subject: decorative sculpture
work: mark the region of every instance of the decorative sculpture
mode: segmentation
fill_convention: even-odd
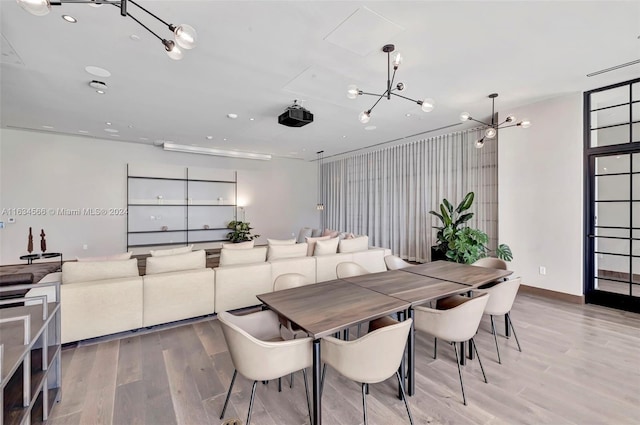
[[[29,227],[28,241],[28,245],[27,250],[30,255],[33,251],[33,240],[32,229],[33,228]]]
[[[41,233],[40,234],[41,240],[40,244],[42,253],[46,252],[46,242],[45,237],[46,235],[43,229],[41,229]]]

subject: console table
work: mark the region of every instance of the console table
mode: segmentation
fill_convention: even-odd
[[[28,265],[32,265],[34,260],[45,259],[60,257],[60,264],[62,267],[63,260],[62,253],[43,253],[41,254],[31,254],[20,256],[20,260],[26,260]]]

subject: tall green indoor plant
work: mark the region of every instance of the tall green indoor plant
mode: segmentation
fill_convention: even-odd
[[[474,192],[469,192],[455,209],[447,199],[443,199],[438,211],[430,211],[429,213],[437,217],[442,225],[433,227],[438,230],[437,235],[437,244],[433,247],[432,256],[439,256],[453,262],[472,264],[479,259],[487,256],[491,251],[486,245],[489,239],[485,232],[467,226],[467,222],[473,217],[474,212],[468,212],[474,202]],[[510,247],[505,244],[500,244],[495,251],[496,256],[505,261],[511,261],[513,257]]]

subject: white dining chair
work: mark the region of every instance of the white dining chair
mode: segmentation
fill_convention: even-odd
[[[408,267],[413,265],[403,260],[399,257],[394,255],[388,255],[384,257],[385,265],[386,263],[387,270],[396,270]]]
[[[273,292],[283,290],[290,289],[306,285],[309,283],[304,275],[297,273],[287,273],[278,276],[274,281]],[[307,333],[302,330],[288,320],[280,318],[281,325],[280,334],[283,340],[288,340],[307,337]],[[294,384],[294,374],[290,373],[290,388],[293,388]],[[281,377],[278,380],[278,386],[280,392],[281,390]]]
[[[369,271],[359,264],[354,262],[346,261],[348,262],[342,262],[337,264],[336,269],[336,274],[339,279],[358,276],[371,273]],[[358,324],[357,329],[357,335],[358,339],[361,336],[362,324]],[[348,329],[345,335],[345,339],[349,338],[348,337]]]
[[[510,316],[510,312],[512,308],[522,279],[518,277],[497,284],[489,288],[482,290],[491,295],[483,313],[490,315],[491,327],[492,332],[497,351],[498,363],[501,364],[501,360],[497,337],[497,328],[494,322],[494,316],[498,316],[505,315],[507,324],[511,329],[517,344],[518,350],[522,352],[513,323]]]
[[[342,262],[337,264],[336,269],[336,274],[339,279],[358,276],[370,273],[370,272],[359,264],[351,261]]]
[[[250,425],[251,415],[258,381],[266,381],[282,377],[302,369],[304,379],[307,404],[310,418],[312,417],[309,398],[306,368],[312,366],[312,349],[313,339],[309,337],[285,341],[280,338],[280,324],[277,316],[273,311],[266,310],[241,316],[237,316],[227,312],[218,313],[218,317],[234,368],[234,372],[220,418],[223,419],[238,372],[245,377],[253,382],[246,424]]]
[[[507,263],[503,260],[493,257],[484,257],[471,264],[477,266],[491,268],[504,270],[508,270]]]
[[[414,306],[415,331],[423,332],[443,340],[448,341],[453,345],[457,364],[464,405],[467,405],[460,365],[460,356],[465,356],[464,351],[459,355],[456,343],[470,341],[475,351],[486,384],[488,382],[477,348],[474,342],[474,336],[478,329],[485,307],[490,296],[486,293],[479,293],[473,297],[459,297],[460,303],[447,309],[434,309],[423,306]]]
[[[395,374],[399,384],[403,401],[411,424],[413,425],[413,420],[404,389],[404,384],[401,379],[398,370],[405,352],[405,348],[412,321],[409,319],[401,322],[394,321],[390,324],[367,334],[360,338],[350,341],[346,341],[330,337],[323,338],[321,342],[322,361],[327,364],[346,377],[361,384],[364,424],[367,425],[367,412],[366,397],[370,384],[382,382]]]

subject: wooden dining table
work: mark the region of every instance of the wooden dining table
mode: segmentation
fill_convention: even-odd
[[[272,310],[298,326],[313,338],[313,425],[322,424],[320,391],[321,371],[320,339],[364,322],[399,312],[400,320],[404,320],[405,312],[408,317],[413,318],[413,306],[419,305],[451,295],[465,293],[479,286],[502,278],[512,273],[508,271],[440,261],[395,270],[375,273],[323,282],[285,290],[261,294],[256,297]],[[408,354],[407,359],[407,391],[409,395],[415,394],[415,341],[413,325],[407,341]],[[401,379],[404,379],[404,361],[401,367]]]
[[[313,424],[318,425],[322,424],[320,387],[321,379],[321,361],[320,342],[322,338],[361,323],[399,312],[403,314],[409,307],[411,303],[340,280],[333,280],[315,284],[274,292],[258,295],[257,298],[274,311],[297,325],[314,339],[313,344]]]

